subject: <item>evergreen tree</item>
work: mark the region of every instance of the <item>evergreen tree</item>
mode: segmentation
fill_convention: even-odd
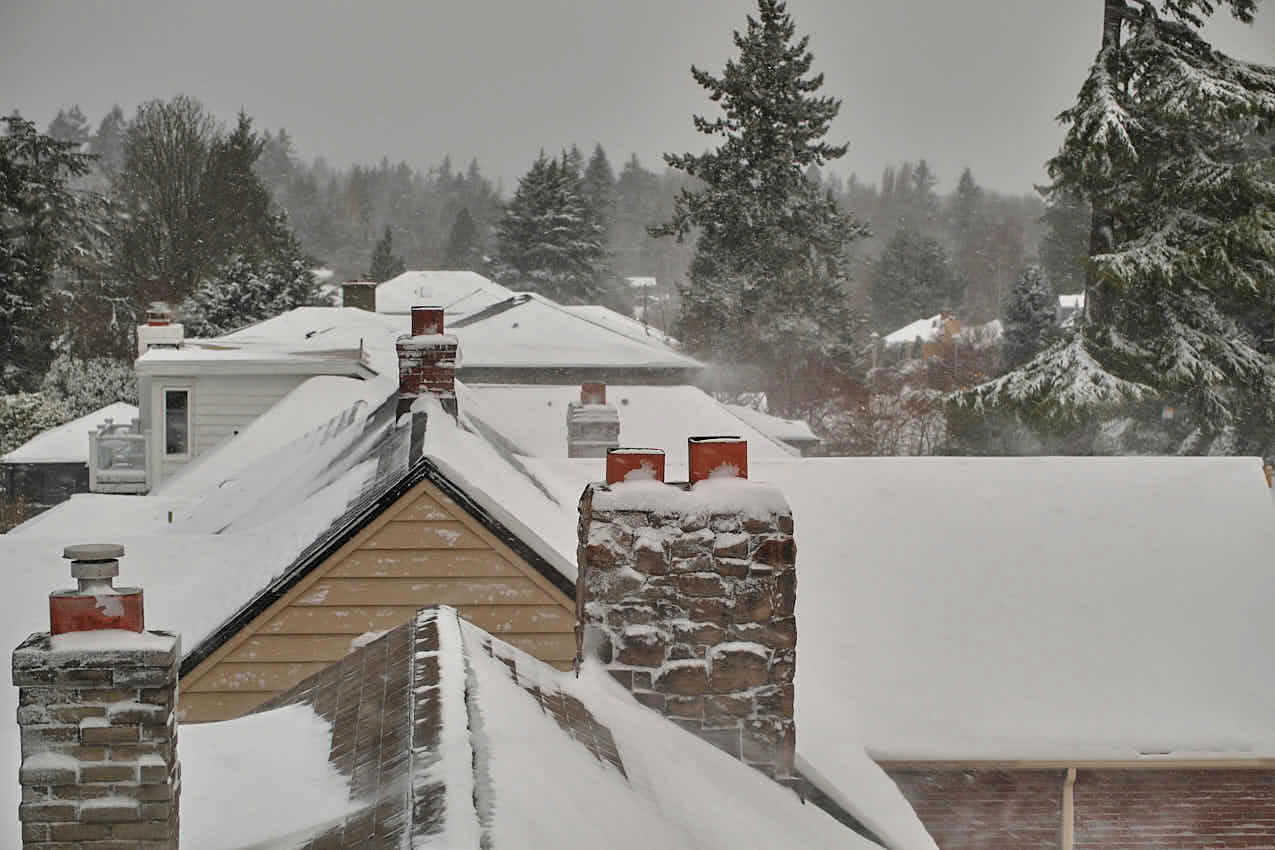
[[[497,279],[514,286],[524,286],[563,303],[595,303],[609,275],[601,227],[593,218],[582,192],[581,180],[566,152],[559,160],[548,160],[542,152],[521,181],[498,227]]]
[[[53,307],[58,282],[79,266],[97,265],[108,252],[100,233],[107,209],[104,199],[95,193],[71,188],[70,182],[89,173],[91,157],[77,151],[78,145],[71,141],[60,141],[37,131],[35,125],[16,114],[0,119],[6,130],[0,137],[0,393],[32,388],[38,383],[53,356],[59,329]]]
[[[1038,266],[1029,266],[1021,273],[1007,297],[1004,307],[1004,332],[1002,344],[1002,363],[1007,368],[1015,368],[1030,360],[1057,335],[1057,299]]]
[[[1046,229],[1039,246],[1040,263],[1046,278],[1060,294],[1082,293],[1085,289],[1088,260],[1088,247],[1091,213],[1087,204],[1059,196],[1050,203],[1043,218]]]
[[[382,238],[377,242],[372,255],[371,267],[367,275],[367,279],[380,283],[398,276],[406,271],[406,266],[402,258],[393,254],[393,241],[391,228],[386,225]]]
[[[256,165],[265,148],[265,140],[252,129],[252,120],[241,110],[234,130],[228,136],[216,138],[210,148],[204,173],[200,181],[198,200],[195,206],[208,226],[204,249],[216,261],[237,253],[252,257],[264,257],[280,250],[290,250],[292,237],[283,220],[273,212],[270,193],[256,171]]]
[[[444,266],[449,269],[478,271],[483,265],[483,259],[477,226],[467,207],[461,207],[449,231],[447,244],[444,256]]]
[[[931,316],[941,311],[954,312],[960,305],[964,287],[964,280],[950,268],[945,251],[938,240],[922,234],[914,224],[904,223],[891,238],[876,265],[870,283],[870,292],[875,328],[884,335],[919,319]]]
[[[96,167],[108,180],[116,175],[124,164],[124,147],[127,124],[123,111],[118,105],[114,105],[110,111],[103,117],[89,143],[89,151],[97,158]]]
[[[90,139],[92,135],[87,119],[78,105],[74,105],[68,110],[60,109],[48,127],[47,133],[51,138],[74,145],[74,150],[80,150]]]
[[[774,409],[782,414],[829,390],[828,384],[845,376],[854,359],[851,341],[853,320],[846,303],[843,252],[850,241],[864,232],[864,227],[842,215],[833,199],[804,178],[809,165],[820,166],[845,154],[846,146],[823,141],[841,105],[835,98],[817,96],[824,78],[812,73],[808,37],[795,38],[795,25],[780,0],[758,0],[758,16],[748,16],[746,32],[733,35],[739,55],[728,62],[721,77],[693,67],[692,77],[723,110],[716,119],[694,118],[698,131],[721,139],[720,146],[701,154],[665,155],[668,165],[702,182],[679,193],[670,221],[651,232],[685,238],[694,230],[699,234],[688,285],[683,291],[679,334],[693,353],[721,361],[758,366]]]
[[[79,359],[63,354],[52,362],[42,381],[40,391],[45,397],[61,403],[67,408],[69,418],[76,418],[117,402],[138,403],[137,378],[133,363],[128,360],[105,358]]]
[[[1050,162],[1050,201],[1078,199],[1092,207],[1085,316],[1076,331],[1021,368],[976,391],[976,402],[1028,404],[1057,417],[1078,419],[1101,408],[1131,404],[1156,394],[1188,415],[1207,437],[1223,430],[1251,412],[1265,421],[1265,435],[1243,451],[1268,450],[1275,402],[1275,364],[1242,318],[1270,307],[1275,279],[1275,186],[1269,156],[1252,156],[1243,143],[1261,123],[1275,120],[1275,69],[1230,58],[1213,49],[1199,33],[1217,3],[1207,0],[1164,0],[1160,3],[1104,0],[1102,46],[1074,105],[1060,116],[1070,125],[1062,149]],[[1256,0],[1225,0],[1230,12],[1242,22],[1252,22]]]
[[[203,281],[181,307],[186,330],[191,336],[210,337],[221,335],[317,300],[317,283],[306,259],[295,246],[291,252],[280,252],[264,258],[254,258],[238,254],[231,257]]]
[[[601,144],[597,144],[584,171],[582,182],[582,190],[594,220],[607,232],[613,219],[615,201],[616,181],[611,165]]]

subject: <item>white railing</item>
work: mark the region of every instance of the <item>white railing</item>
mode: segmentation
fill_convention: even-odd
[[[115,424],[109,417],[97,430],[89,433],[89,491],[97,493],[122,493],[135,494],[146,493],[150,489],[147,465],[149,435],[141,432],[139,419],[134,419],[128,424]]]

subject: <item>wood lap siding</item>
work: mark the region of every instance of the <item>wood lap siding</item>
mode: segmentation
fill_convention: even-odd
[[[435,487],[426,481],[409,491],[182,680],[180,704],[185,722],[201,722],[238,716],[347,655],[355,638],[369,632],[387,631],[411,620],[419,608],[437,603],[455,606],[463,617],[527,653],[567,670],[575,654],[574,603]]]
[[[194,402],[195,406],[192,419],[195,454],[203,454],[245,427],[268,410],[310,376],[298,375],[294,376],[202,376],[192,383],[195,387]]]

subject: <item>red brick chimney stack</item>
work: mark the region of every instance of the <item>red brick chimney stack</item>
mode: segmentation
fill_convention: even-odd
[[[12,654],[12,677],[20,692],[17,718],[22,736],[19,780],[23,791],[18,813],[25,850],[45,850],[65,847],[80,850],[117,850],[124,847],[152,850],[176,850],[178,842],[180,783],[175,710],[181,639],[172,633],[142,630],[142,591],[111,586],[124,548],[110,543],[66,547],[79,588],[50,594],[51,632],[31,634]]]
[[[459,344],[456,336],[444,333],[444,308],[433,306],[414,306],[411,310],[411,334],[398,337],[396,342],[400,381],[398,415],[406,413],[421,394],[426,393],[436,396],[449,413],[456,415],[455,375],[458,362]]]
[[[792,779],[795,739],[793,684],[796,666],[796,554],[791,511],[778,489],[734,474],[747,470],[746,443],[712,438],[692,442],[691,458],[709,471],[695,484],[630,479],[588,485],[580,500],[577,597],[579,654],[596,658],[641,702],[775,779]]]

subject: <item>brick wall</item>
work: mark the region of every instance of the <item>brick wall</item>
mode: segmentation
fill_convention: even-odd
[[[1078,770],[1074,790],[1075,850],[1255,850],[1275,847],[1275,769],[1138,769]],[[1060,848],[1064,770],[937,769],[886,767],[942,850]]]
[[[1062,790],[1065,770],[1019,770],[971,769],[967,770],[897,769],[887,767],[888,774],[894,779],[941,850],[1057,850],[1061,845]]]
[[[1184,770],[1078,770],[1075,788],[1076,823],[1075,848],[1111,850],[1158,850],[1162,848],[1222,848],[1246,850],[1275,847],[1275,770],[1209,769]]]

